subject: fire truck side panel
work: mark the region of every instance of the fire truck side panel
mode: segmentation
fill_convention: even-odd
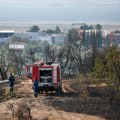
[[[57,67],[55,65],[53,68],[53,83],[56,84],[57,84]]]
[[[60,69],[61,68],[57,67],[57,82],[60,83]]]

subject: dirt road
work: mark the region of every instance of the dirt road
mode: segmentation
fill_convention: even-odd
[[[34,119],[39,120],[105,120],[105,119],[99,116],[92,116],[95,114],[88,114],[87,116],[87,112],[81,110],[84,108],[80,108],[79,104],[83,104],[76,101],[80,101],[79,90],[78,91],[72,88],[71,85],[75,83],[76,81],[69,79],[71,80],[63,80],[62,86],[63,88],[63,95],[59,96],[55,96],[54,94],[45,95],[47,94],[41,94],[36,98],[34,98],[32,87],[32,82],[29,80],[21,80],[21,83],[15,88],[15,92],[17,96],[18,97],[12,98],[10,99],[0,103],[0,120],[4,120],[9,119],[7,120],[13,119],[12,117],[12,113],[9,107],[7,107],[11,104],[12,104],[16,107],[19,103],[25,103],[29,102],[35,105],[31,107],[32,109],[32,115]],[[79,83],[75,84],[78,85],[78,84]],[[87,106],[82,106],[85,107]]]

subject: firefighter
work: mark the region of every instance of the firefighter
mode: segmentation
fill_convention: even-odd
[[[38,95],[38,81],[35,77],[34,80],[34,84],[33,82],[34,86],[34,96],[37,97]]]
[[[11,72],[9,79],[10,88],[10,92],[13,92],[14,82],[15,82],[15,78],[12,74]]]

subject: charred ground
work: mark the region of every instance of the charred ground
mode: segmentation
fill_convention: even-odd
[[[12,112],[7,106],[12,103],[15,107],[19,105],[17,104],[24,103],[30,103],[32,104],[31,108],[31,112],[32,118],[36,119],[37,120],[43,120],[47,119],[52,118],[52,120],[89,120],[105,120],[103,119],[110,120],[116,120],[120,119],[120,100],[118,96],[116,99],[114,99],[112,104],[110,104],[110,100],[108,96],[107,90],[108,90],[107,86],[102,85],[98,87],[90,85],[86,83],[87,87],[83,90],[83,87],[79,87],[81,86],[78,80],[74,79],[64,79],[62,83],[63,93],[63,94],[59,96],[55,96],[55,93],[39,94],[38,98],[34,98],[31,81],[29,80],[23,79],[19,79],[19,81],[15,88],[15,96],[13,97],[7,97],[3,100],[1,101],[0,106],[0,116],[1,120],[6,119],[12,119]],[[17,119],[16,114],[13,119]],[[87,92],[83,92],[86,88]]]

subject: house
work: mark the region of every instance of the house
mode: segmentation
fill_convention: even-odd
[[[66,36],[63,34],[52,34],[51,37],[51,43],[54,44],[64,44],[65,42]]]
[[[110,32],[109,36],[108,34],[110,42],[110,46],[115,46],[119,47],[120,45],[120,33]]]
[[[11,36],[14,35],[15,32],[12,30],[0,30],[0,43],[5,43],[9,41]]]

